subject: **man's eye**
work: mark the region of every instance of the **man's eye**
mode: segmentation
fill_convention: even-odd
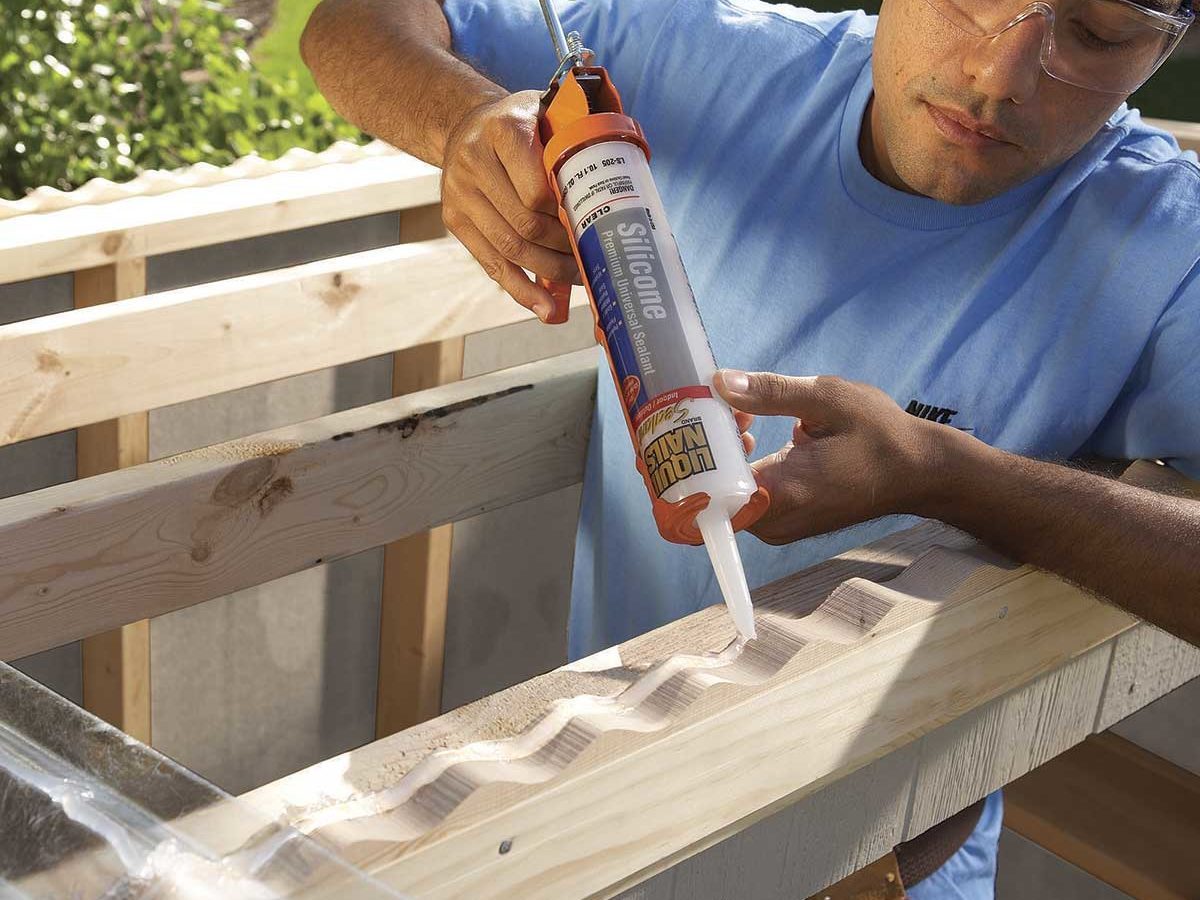
[[[1081,22],[1075,20],[1073,27],[1077,40],[1089,48],[1104,52],[1110,52],[1125,49],[1131,45],[1133,41],[1110,41],[1099,36]]]

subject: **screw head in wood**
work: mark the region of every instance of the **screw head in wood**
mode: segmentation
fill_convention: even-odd
[[[500,843],[499,848],[499,852],[501,855],[506,854],[511,850],[512,846],[512,839],[505,839]]]

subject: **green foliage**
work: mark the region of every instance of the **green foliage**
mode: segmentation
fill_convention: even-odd
[[[303,94],[294,78],[268,80],[253,68],[245,46],[246,25],[226,14],[223,1],[203,0],[0,0],[0,82],[4,89],[6,111],[0,122],[0,195],[14,198],[43,183],[69,190],[96,176],[122,181],[147,168],[174,168],[202,161],[221,166],[254,151],[270,159],[297,145],[318,151],[337,139],[361,137],[358,131],[335,116],[323,97]]]
[[[266,77],[281,80],[293,78],[298,82],[301,91],[307,95],[318,93],[310,72],[300,59],[299,44],[301,34],[319,0],[276,0],[273,18],[264,33],[255,42],[251,52],[255,67]]]

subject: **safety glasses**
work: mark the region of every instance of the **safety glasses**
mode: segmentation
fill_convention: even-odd
[[[1127,0],[1041,0],[1027,4],[1015,0],[924,0],[957,29],[980,40],[994,41],[1011,28],[1031,21],[1042,28],[1040,63],[1048,75],[1069,84],[1104,93],[1128,94],[1140,87],[1172,52],[1195,17],[1187,1],[1177,10],[1158,9],[1159,0],[1146,0],[1145,4]],[[1160,5],[1169,7],[1167,0]]]

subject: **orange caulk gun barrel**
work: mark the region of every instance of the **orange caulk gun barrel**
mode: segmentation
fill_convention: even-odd
[[[636,463],[646,485],[658,530],[670,542],[706,545],[726,601],[742,636],[754,637],[753,613],[734,533],[759,519],[770,501],[766,490],[757,484],[747,462],[733,413],[712,387],[715,363],[684,268],[649,168],[649,148],[639,125],[627,115],[606,70],[593,64],[577,33],[564,36],[549,0],[541,4],[561,62],[544,97],[539,127],[545,168],[591,301],[597,339],[605,349],[635,451]],[[557,301],[550,323],[566,321],[570,287],[542,281]]]

